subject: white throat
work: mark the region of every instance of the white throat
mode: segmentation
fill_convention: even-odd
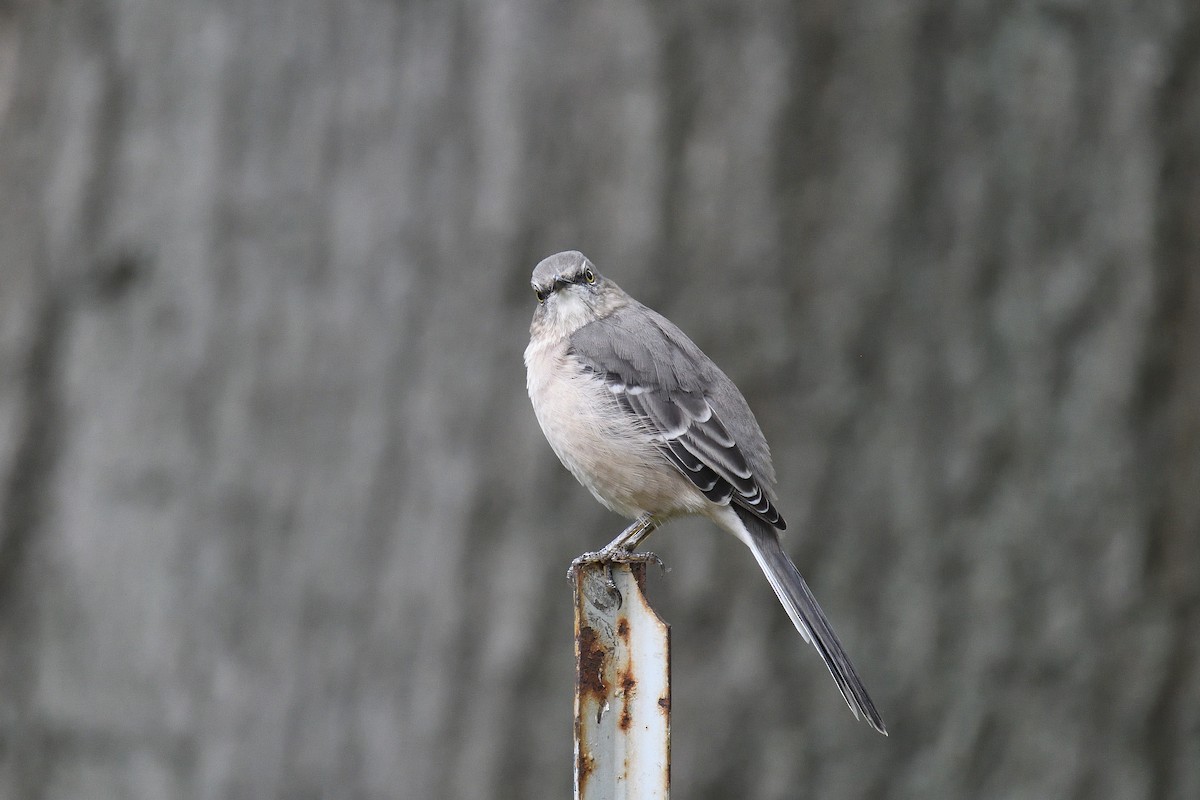
[[[585,325],[595,320],[596,316],[594,311],[589,304],[570,287],[561,290],[548,300],[550,304],[548,317],[548,321],[554,332],[560,336],[569,336]]]

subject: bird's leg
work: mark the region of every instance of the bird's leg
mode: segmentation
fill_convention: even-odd
[[[584,553],[573,562],[568,574],[570,578],[578,564],[600,562],[605,566],[606,583],[610,591],[616,593],[616,585],[612,575],[612,562],[617,561],[656,561],[661,565],[662,561],[652,554],[633,554],[634,549],[658,527],[658,523],[648,512],[640,516],[600,551]]]
[[[631,552],[657,528],[658,524],[649,513],[645,513],[640,516],[611,542],[603,548],[600,552],[604,553]]]

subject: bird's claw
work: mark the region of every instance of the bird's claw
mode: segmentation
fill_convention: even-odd
[[[607,547],[602,550],[584,553],[573,560],[567,572],[568,580],[574,581],[576,572],[581,566],[589,564],[600,564],[604,565],[606,586],[611,593],[617,593],[617,588],[612,573],[612,564],[617,563],[636,563],[645,564],[652,563],[656,564],[665,571],[666,567],[661,558],[654,553],[646,551],[632,551],[617,547]]]

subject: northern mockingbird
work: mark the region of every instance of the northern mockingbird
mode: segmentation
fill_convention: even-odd
[[[852,712],[886,735],[881,718],[824,613],[781,544],[778,532],[786,526],[776,507],[775,477],[766,440],[743,396],[729,378],[674,324],[626,294],[578,251],[551,255],[535,267],[531,282],[538,301],[525,354],[528,393],[542,430],[561,462],[606,507],[636,521],[601,551],[601,556],[630,552],[659,525],[689,513],[706,516],[748,546],[798,631],[819,652]]]

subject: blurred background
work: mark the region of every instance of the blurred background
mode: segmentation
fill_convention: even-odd
[[[534,301],[528,275],[541,257],[571,248],[686,330],[742,387],[773,446],[790,549],[845,641],[893,734],[885,739],[852,718],[814,652],[801,642],[743,547],[705,522],[677,522],[649,540],[671,569],[650,577],[655,603],[674,628],[674,793],[681,798],[1200,798],[1200,7],[1187,1],[890,2],[886,0],[651,3],[109,0],[7,1],[0,18],[0,798],[563,798],[571,791],[571,557],[608,541],[624,524],[575,484],[544,442],[526,398],[522,357]]]

